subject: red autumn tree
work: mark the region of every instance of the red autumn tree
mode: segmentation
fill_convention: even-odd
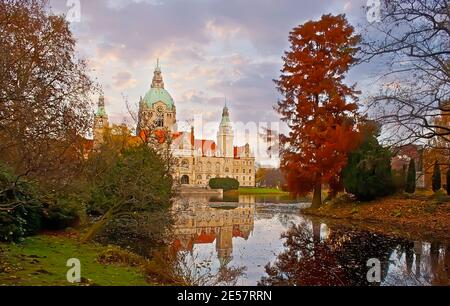
[[[335,181],[347,163],[347,154],[357,146],[359,137],[356,125],[357,111],[357,92],[354,85],[350,87],[344,83],[344,78],[350,67],[356,63],[355,55],[358,50],[359,37],[354,33],[354,29],[347,21],[344,15],[325,15],[318,21],[310,21],[293,29],[289,37],[291,48],[285,53],[282,74],[279,79],[275,81],[278,89],[284,98],[278,102],[277,110],[290,128],[289,134],[281,136],[281,166],[287,178],[288,187],[293,194],[302,195],[314,190],[313,207],[320,207],[322,203],[321,193],[323,184]]]

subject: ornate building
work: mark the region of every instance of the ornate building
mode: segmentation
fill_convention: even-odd
[[[105,130],[105,129],[109,127],[109,121],[108,116],[106,112],[105,105],[105,100],[103,96],[102,95],[99,99],[98,104],[98,108],[94,118],[93,134],[94,134],[93,148],[94,150],[98,150],[104,138]]]
[[[194,128],[189,132],[177,132],[176,115],[176,107],[172,97],[165,87],[159,61],[155,69],[151,87],[144,97],[140,97],[137,135],[146,130],[165,129],[172,133],[172,151],[177,163],[174,172],[174,177],[180,184],[201,187],[207,187],[211,178],[236,178],[242,186],[254,187],[256,170],[255,159],[248,143],[244,146],[234,146],[234,133],[230,117],[230,111],[226,105],[223,110],[222,118],[217,135],[217,142],[205,139],[196,139]],[[98,109],[95,117],[94,130],[94,147],[98,147],[103,137],[103,128],[108,126],[108,118],[105,110],[104,99],[100,97]]]
[[[172,132],[176,132],[176,108],[173,99],[167,90],[165,90],[161,71],[158,60],[156,68],[155,68],[153,80],[150,89],[143,98],[141,96],[139,103],[139,114],[137,130],[138,135],[141,130],[159,128],[165,128]]]

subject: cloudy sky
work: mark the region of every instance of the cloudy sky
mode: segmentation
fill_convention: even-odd
[[[281,57],[288,46],[288,34],[293,27],[311,19],[318,19],[323,14],[346,13],[351,23],[356,26],[367,22],[363,6],[367,0],[150,0],[80,0],[81,22],[72,22],[71,26],[78,41],[78,53],[88,60],[93,75],[102,86],[106,97],[108,111],[113,121],[119,123],[128,119],[125,98],[133,105],[149,90],[156,61],[160,57],[166,89],[173,95],[177,108],[177,118],[182,121],[190,120],[200,113],[206,121],[219,121],[226,96],[233,122],[278,122],[278,115],[272,110],[278,98],[272,79],[279,77],[282,64]],[[348,82],[358,81],[361,89],[368,81],[367,67],[358,67],[349,74]],[[70,11],[68,4],[78,1],[52,0],[51,5],[55,12],[62,13]],[[216,131],[208,129],[202,137],[213,138]]]

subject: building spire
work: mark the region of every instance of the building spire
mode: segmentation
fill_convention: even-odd
[[[159,57],[157,60],[157,64],[155,69],[153,78],[151,88],[157,88],[164,89],[164,84],[161,71]]]
[[[99,97],[98,104],[96,115],[98,117],[102,117],[106,118],[107,116],[106,110],[105,107],[105,99],[103,94]]]
[[[229,110],[227,106],[227,102],[225,99],[225,105],[223,111],[222,117],[229,117]]]
[[[105,102],[104,95],[100,95],[98,103],[99,108],[100,107],[105,107]]]

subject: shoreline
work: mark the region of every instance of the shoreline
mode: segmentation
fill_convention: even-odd
[[[412,196],[409,198],[399,195],[364,203],[355,202],[349,201],[336,204],[326,204],[318,209],[305,208],[301,210],[304,215],[321,219],[326,219],[337,225],[344,226],[356,227],[363,230],[367,230],[385,234],[399,236],[414,240],[414,239],[431,241],[438,240],[442,240],[450,242],[450,201],[446,201],[441,203],[435,202],[429,198]]]

